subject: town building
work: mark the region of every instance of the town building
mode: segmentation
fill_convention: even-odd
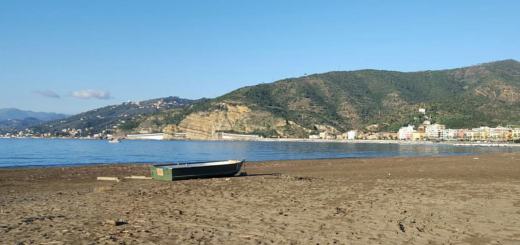
[[[359,130],[351,130],[347,132],[347,139],[349,140],[353,140],[357,138],[361,133]]]
[[[426,126],[426,131],[425,131],[427,139],[444,139],[445,132],[446,128],[445,125],[439,124],[434,124]]]
[[[513,128],[512,131],[512,136],[513,140],[515,140],[520,139],[520,128]]]
[[[412,140],[415,141],[424,140],[426,138],[426,134],[425,131],[417,131],[412,133]]]
[[[408,126],[400,128],[398,133],[399,135],[399,139],[402,140],[408,140],[412,139],[412,135],[414,131],[415,133],[415,126],[411,125],[408,125]]]

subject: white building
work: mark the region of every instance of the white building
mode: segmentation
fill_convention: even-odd
[[[351,130],[347,132],[347,139],[349,140],[353,140],[357,138],[360,134],[360,131],[358,130]]]
[[[216,139],[221,140],[231,140],[229,141],[238,140],[257,140],[263,137],[256,135],[238,134],[227,133],[221,132],[216,132],[215,135]]]
[[[516,128],[512,129],[512,135],[513,139],[520,139],[520,128]]]
[[[164,138],[164,133],[156,133],[154,134],[142,134],[128,135],[127,134],[126,139],[143,140],[163,140]]]
[[[426,137],[430,139],[444,139],[446,133],[446,129],[445,125],[439,124],[435,124],[431,125],[428,125],[426,128]]]
[[[415,131],[415,126],[411,125],[406,126],[408,127],[402,127],[400,128],[398,133],[399,135],[399,139],[402,140],[408,140],[412,139],[412,135],[416,130]]]

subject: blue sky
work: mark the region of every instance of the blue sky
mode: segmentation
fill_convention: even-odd
[[[188,98],[215,97],[241,87],[293,77],[336,70],[378,69],[408,71],[446,69],[511,58],[520,61],[520,1],[257,1],[106,1],[0,0],[0,108],[14,107],[26,110],[59,112],[72,114],[129,100],[141,100],[169,96],[178,96]]]

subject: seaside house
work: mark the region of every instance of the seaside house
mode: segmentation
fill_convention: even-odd
[[[473,130],[469,130],[464,133],[464,139],[466,140],[473,141],[477,139],[478,139],[479,135],[479,132]]]
[[[445,131],[443,139],[446,140],[455,140],[460,138],[460,133],[461,129],[447,129]]]
[[[362,133],[358,130],[351,130],[347,132],[347,139],[350,140],[354,140]]]
[[[426,134],[425,131],[417,131],[412,133],[412,139],[413,141],[417,141],[422,140],[426,138]]]
[[[427,126],[425,131],[427,138],[432,139],[444,139],[445,137],[446,129],[445,125],[439,124],[433,124]]]
[[[479,140],[485,140],[489,139],[490,135],[490,129],[492,128],[488,127],[479,127],[481,128],[477,128],[477,132],[479,133]]]
[[[520,128],[516,128],[512,129],[512,136],[513,140],[520,139]]]
[[[401,140],[408,140],[412,139],[412,135],[414,131],[415,133],[415,126],[413,125],[409,125],[405,127],[401,127],[398,132],[400,141]]]
[[[489,138],[493,140],[500,141],[507,141],[512,139],[513,137],[513,131],[511,128],[505,127],[499,127],[501,126],[498,127],[489,129]]]

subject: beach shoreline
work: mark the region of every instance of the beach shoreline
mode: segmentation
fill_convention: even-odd
[[[497,153],[479,155],[336,159],[292,160],[257,162],[247,162],[246,167],[249,176],[240,177],[178,181],[134,180],[123,178],[132,175],[150,176],[148,164],[109,164],[66,167],[22,168],[0,168],[0,223],[2,235],[1,244],[221,244],[450,244],[503,244],[520,243],[520,212],[520,153]],[[96,180],[98,176],[118,177],[121,182]]]

